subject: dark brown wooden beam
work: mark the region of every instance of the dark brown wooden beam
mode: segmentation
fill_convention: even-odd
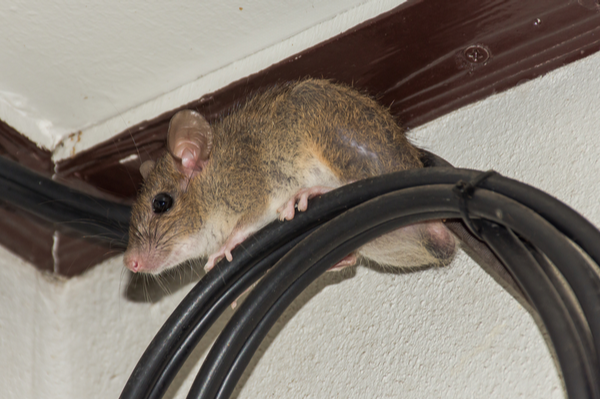
[[[412,128],[491,95],[503,91],[600,50],[600,0],[459,0],[411,0],[392,10],[335,37],[246,78],[179,108],[194,108],[211,120],[216,119],[249,94],[268,86],[309,76],[326,78],[352,85],[375,97],[390,110],[405,127]],[[57,164],[55,179],[93,194],[129,202],[133,201],[141,181],[138,169],[141,162],[158,156],[163,152],[169,118],[178,110],[172,110],[152,120],[134,126],[110,140]],[[0,150],[22,163],[47,174],[54,166],[48,165],[49,155],[21,142],[0,125]],[[119,162],[132,154],[140,154],[140,159],[124,163]],[[78,262],[85,260],[84,251],[79,251]],[[45,261],[32,261],[44,269]],[[0,236],[0,244],[6,243]]]

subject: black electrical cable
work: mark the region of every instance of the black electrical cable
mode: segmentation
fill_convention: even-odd
[[[130,217],[130,207],[93,197],[60,184],[38,174],[4,157],[0,157],[0,193],[3,200],[12,205],[35,215],[47,221],[70,227],[81,233],[99,240],[108,241],[117,245],[125,246],[127,242],[128,229]]]
[[[268,311],[248,338],[234,360],[218,391],[215,395],[216,398],[229,398],[254,354],[269,331],[287,308],[315,279],[323,273],[323,269],[327,269],[360,245],[392,230],[397,226],[404,225],[422,220],[430,220],[440,216],[433,214],[422,214],[396,220],[390,221],[364,233],[343,244],[311,267],[308,271],[299,277],[281,296]],[[190,392],[190,397],[197,393]]]
[[[581,338],[586,341],[588,347],[593,348],[593,341],[590,329],[584,314],[574,294],[562,275],[555,266],[554,267],[539,250],[525,241],[524,244],[533,257],[534,257],[560,296],[572,319]],[[595,357],[594,363],[598,363],[598,358]],[[594,353],[589,356],[596,356]]]
[[[459,209],[459,203],[449,195],[453,186],[446,186],[446,198],[439,194],[435,204],[429,204],[434,197],[435,190],[426,187],[416,192],[412,188],[395,193],[412,192],[419,193],[405,196],[417,204],[408,204],[397,198],[386,204],[379,204],[373,200],[368,202],[372,206],[369,210],[357,215],[357,210],[365,205],[350,210],[326,225],[330,225],[336,221],[345,219],[350,221],[320,236],[324,226],[314,233],[280,261],[249,296],[223,331],[207,357],[190,392],[190,397],[215,397],[219,388],[221,379],[226,376],[236,354],[260,320],[281,294],[293,281],[325,251],[334,247],[351,234],[353,224],[361,223],[370,228],[381,216],[381,209],[388,210],[394,207],[401,211],[391,211],[386,215],[393,214],[398,215],[409,207],[413,213],[416,208],[423,211],[423,207],[432,207],[439,212],[439,207],[447,207],[452,202],[456,213]],[[543,301],[533,295],[534,303],[543,314],[543,318],[556,349],[561,366],[567,366],[570,370],[564,374],[568,393],[574,396],[598,394],[596,380],[598,376],[590,376],[592,370],[597,370],[597,366],[590,364],[590,360],[585,357],[588,353],[595,353],[594,349],[581,350],[585,344],[577,335],[571,322],[566,322],[557,315],[562,308],[544,307]],[[510,203],[508,209],[500,209],[507,213],[506,217],[510,219],[512,210],[519,217],[531,222],[527,215],[522,215],[518,211],[529,211],[524,207]],[[498,219],[494,213],[499,209],[496,205],[487,218]],[[298,254],[311,254],[310,258],[298,260]],[[522,281],[524,288],[537,283]],[[327,238],[331,238],[327,245],[322,242]],[[376,199],[391,198],[390,194]],[[469,208],[478,203],[472,200]],[[577,296],[579,290],[573,289]],[[482,191],[477,191],[480,198]],[[533,228],[533,233],[540,233]],[[509,199],[502,199],[511,203]],[[571,327],[565,330],[564,326]]]
[[[473,199],[469,198],[468,217],[463,203],[463,219],[468,226],[473,221],[487,236],[486,241],[496,250],[520,285],[530,288],[526,291],[539,313],[546,315],[544,321],[553,340],[570,396],[599,396],[598,381],[600,338],[600,278],[597,272],[577,250],[559,236],[559,231],[581,248],[596,264],[600,264],[600,232],[581,216],[552,197],[531,187],[503,177],[492,176],[477,185],[481,188],[504,194],[522,205],[510,201],[506,213],[506,200],[483,190]],[[130,392],[161,397],[189,353],[225,307],[265,272],[283,253],[294,254],[293,246],[302,247],[317,225],[368,200],[392,191],[414,186],[426,190],[428,185],[454,184],[460,181],[472,182],[481,177],[480,172],[445,168],[435,168],[430,170],[414,170],[366,180],[335,191],[312,202],[308,212],[299,214],[294,221],[284,224],[274,224],[257,235],[262,241],[245,243],[233,253],[238,263],[219,263],[214,274],[202,279],[179,308],[179,320],[174,313],[161,330],[166,334],[161,343],[158,336],[144,355],[156,369],[145,369],[138,364],[128,383]],[[122,245],[126,244],[130,207],[96,198],[66,187],[31,171],[8,159],[0,157],[0,192],[3,201],[56,224],[68,226],[90,237]],[[258,312],[264,318],[237,328],[245,339],[235,344],[240,353],[231,347],[221,357],[233,362],[229,370],[209,377],[219,383],[215,393],[221,396],[231,393],[246,361],[252,357],[254,342],[259,344],[279,309],[284,310],[284,299],[292,299],[315,278],[304,273],[279,289],[280,298],[267,298],[271,308]],[[349,232],[351,239],[332,247],[318,260],[308,261],[308,272],[325,268],[347,253],[351,247],[392,221],[387,221],[360,234]],[[514,269],[516,259],[529,265],[525,275],[532,274],[545,281],[543,289],[529,287],[531,278],[523,278],[523,271]],[[426,154],[426,165],[449,165],[433,155]],[[269,286],[274,273],[269,273],[258,286]],[[428,217],[439,218],[453,213],[436,211]],[[499,216],[489,210],[501,210],[514,218]],[[511,231],[517,232],[526,241],[522,244]],[[495,222],[471,220],[483,216]],[[540,295],[554,306],[540,303]],[[547,314],[563,315],[549,320]],[[426,218],[412,214],[404,218]],[[561,339],[559,348],[554,341],[557,337]],[[134,376],[146,376],[135,381]],[[539,214],[531,218],[532,211]],[[189,308],[195,303],[195,311]]]
[[[324,258],[313,266],[290,286],[267,312],[242,347],[214,397],[219,398],[229,398],[252,357],[262,341],[277,320],[298,295],[323,272],[323,267],[327,268],[346,254],[362,244],[374,238],[391,230],[389,225],[405,225],[412,222],[433,219],[434,215],[427,214],[423,215],[411,215],[412,219],[406,218],[401,221],[390,221],[376,228],[357,236],[336,249],[336,253],[329,253],[327,257],[333,257],[329,260]],[[515,241],[511,244],[497,243],[494,247],[506,246],[499,253],[508,252],[510,257],[515,258],[514,249],[522,245]],[[504,228],[491,228],[485,227],[483,234],[493,233]],[[574,315],[579,315],[562,309],[567,321]],[[545,288],[549,292],[553,292],[552,284],[546,283]],[[574,393],[572,397],[585,397],[585,392]],[[519,267],[522,260],[516,259],[511,264]],[[555,305],[559,310],[562,306],[560,301]],[[542,293],[542,302],[546,301],[545,293]],[[505,236],[504,240],[514,240]],[[581,334],[578,329],[577,334],[581,339]],[[591,342],[587,340],[587,344],[589,347]],[[583,387],[574,385],[578,388]],[[189,393],[193,395],[198,393]],[[570,372],[572,369],[567,368]]]
[[[220,396],[224,394],[224,393],[228,393],[226,392],[221,391],[221,393],[220,391],[218,395]],[[231,391],[233,388],[230,388]]]
[[[249,239],[233,252],[234,259],[232,263],[221,262],[206,276],[197,285],[183,300],[155,337],[136,366],[121,395],[121,398],[162,397],[177,372],[190,352],[176,350],[185,340],[191,350],[202,336],[190,337],[194,324],[208,311],[209,303],[213,296],[220,295],[215,288],[221,289],[234,283],[233,279],[245,265],[253,265],[263,256],[319,223],[327,220],[348,208],[398,185],[410,185],[414,180],[409,179],[405,182],[398,182],[394,185],[389,182],[378,178],[368,180],[341,188],[311,201],[311,206],[307,212],[300,213],[291,221],[285,223],[275,222]]]
[[[368,185],[364,187],[359,183],[347,186],[321,196],[322,198],[311,201],[311,208],[306,212],[300,213],[291,221],[285,223],[275,222],[243,243],[243,248],[234,249],[232,263],[218,263],[214,270],[215,274],[211,271],[183,300],[155,337],[136,366],[121,395],[122,398],[162,397],[172,380],[202,336],[200,332],[211,327],[207,325],[203,330],[193,330],[197,334],[192,334],[193,327],[204,314],[215,312],[209,303],[213,296],[218,296],[216,290],[209,291],[200,291],[200,287],[211,288],[222,283],[224,287],[235,284],[234,275],[240,276],[239,271],[243,266],[255,264],[259,258],[321,222],[328,220],[348,208],[389,189],[389,182],[376,179],[375,183],[367,181]],[[184,350],[176,350],[185,342]],[[255,280],[260,276],[255,274]],[[404,183],[398,182],[396,186]]]
[[[479,223],[480,232],[482,236],[490,246],[522,284],[535,305],[551,338],[560,365],[569,398],[587,398],[600,396],[598,385],[597,365],[595,365],[595,355],[590,350],[584,337],[579,336],[578,331],[569,314],[559,294],[536,260],[512,232],[504,227],[483,219]]]
[[[477,176],[479,172],[441,168],[437,169],[408,171],[391,175],[383,178],[372,178],[340,189],[332,201],[336,201],[338,205],[346,203],[349,207],[361,200],[395,188],[434,183],[453,183],[459,180],[471,180]],[[480,186],[488,186],[495,190],[513,189],[511,192],[513,196],[519,198],[529,204],[535,205],[541,202],[541,210],[552,217],[553,207],[560,203],[549,196],[517,182],[505,178],[491,177]],[[572,210],[562,210],[563,214],[556,216],[553,222],[562,227],[566,234],[582,247],[588,247],[598,239],[598,232],[584,219]],[[311,202],[310,212],[316,205],[320,204],[318,200]],[[578,235],[585,231],[588,235],[583,241]],[[128,397],[128,392],[124,391],[122,397]],[[322,197],[333,196],[334,191]],[[179,338],[181,331],[176,335],[171,336]],[[143,368],[140,361],[137,368]],[[160,367],[153,370],[160,372]],[[186,306],[183,302],[181,305],[184,309]],[[346,195],[338,195],[345,191]],[[583,226],[577,225],[582,223],[587,224]],[[234,260],[239,256],[234,255]],[[358,195],[353,191],[358,191]],[[571,223],[575,224],[574,228]]]

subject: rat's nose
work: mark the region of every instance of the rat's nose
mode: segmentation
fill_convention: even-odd
[[[142,268],[141,261],[140,263],[139,258],[134,255],[128,254],[126,254],[124,258],[124,263],[126,267],[130,270],[135,273],[139,272]]]
[[[131,271],[135,273],[139,271],[139,267],[140,265],[137,261],[133,260],[128,264],[128,267]]]

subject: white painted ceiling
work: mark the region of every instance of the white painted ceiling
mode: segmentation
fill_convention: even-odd
[[[2,1],[0,10],[0,118],[42,147],[53,150],[55,159],[61,159],[108,139],[132,125],[193,100],[344,31],[399,4],[403,0],[286,0],[128,1],[39,1]],[[82,131],[80,143],[58,145],[67,134]]]

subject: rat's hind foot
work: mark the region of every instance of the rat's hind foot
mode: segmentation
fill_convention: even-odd
[[[336,264],[330,268],[329,268],[327,272],[336,271],[338,271],[351,266],[355,265],[357,261],[357,256],[354,252],[349,254],[349,255],[345,257]]]
[[[232,256],[231,252],[237,245],[241,243],[246,239],[248,235],[243,232],[238,230],[234,230],[225,243],[218,251],[210,255],[206,264],[204,267],[205,272],[210,271],[219,260],[224,257],[231,262],[232,260]]]
[[[313,186],[313,187],[302,189],[297,192],[294,196],[276,211],[280,214],[279,218],[281,221],[294,219],[295,214],[295,205],[297,204],[298,211],[306,211],[309,199],[328,192],[334,189],[333,187],[317,186]]]

